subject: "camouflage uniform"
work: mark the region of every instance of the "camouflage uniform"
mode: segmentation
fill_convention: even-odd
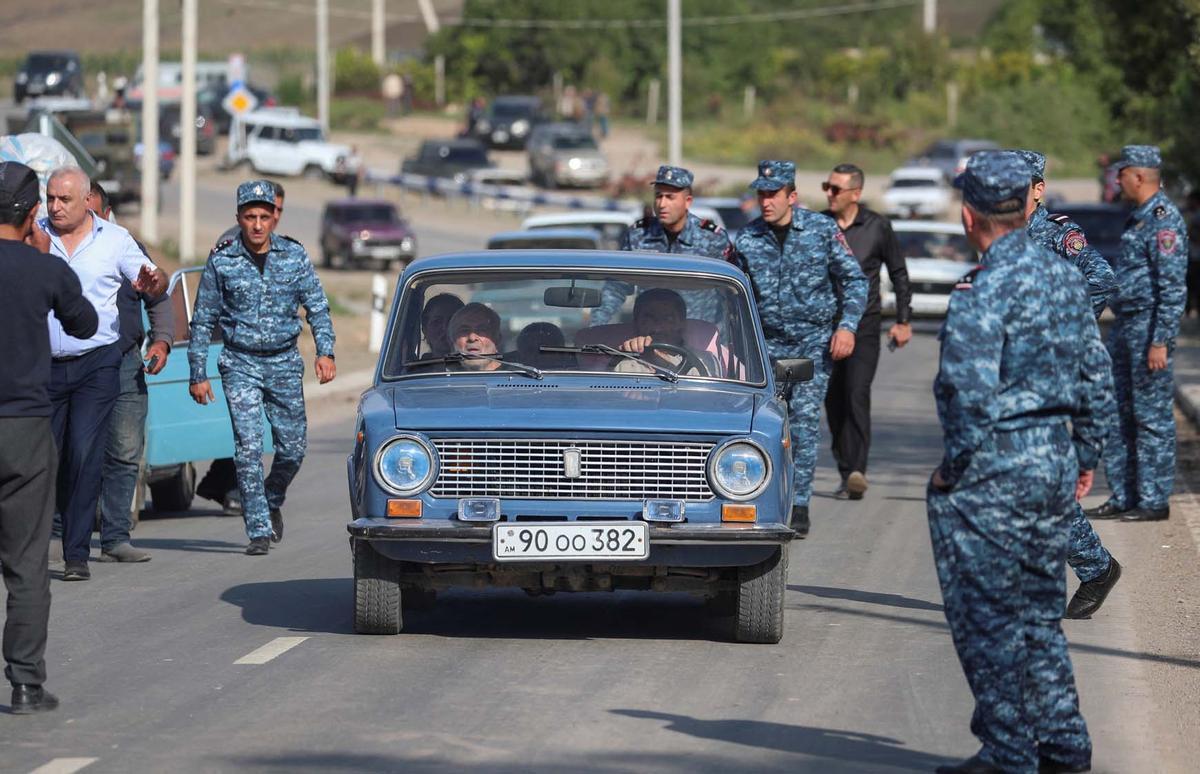
[[[1115,289],[1115,281],[1112,269],[1100,253],[1088,244],[1083,229],[1064,215],[1050,214],[1040,202],[1028,221],[1027,230],[1033,241],[1072,263],[1082,272],[1087,281],[1089,297],[1094,315],[1099,318]],[[1081,582],[1086,583],[1106,575],[1113,557],[1106,549],[1085,514],[1081,505],[1076,501],[1071,515],[1069,550],[1067,562]],[[1045,156],[1037,151],[1020,150],[1016,151],[1030,167],[1034,183],[1044,180]]]
[[[761,217],[739,230],[734,249],[734,260],[747,274],[753,287],[769,354],[774,359],[805,357],[814,361],[813,380],[795,385],[789,401],[790,429],[793,463],[793,505],[808,507],[816,461],[820,416],[832,368],[830,340],[836,329],[855,332],[867,304],[868,282],[836,222],[828,216],[796,207],[782,246],[772,229]],[[790,162],[764,161],[759,164],[759,176],[751,186],[764,190],[776,190],[794,183],[794,165]]]
[[[1104,428],[1098,421],[1112,405],[1109,361],[1077,273],[1018,230],[1003,235],[989,246],[980,265],[957,284],[941,334],[940,369],[933,388],[944,433],[945,454],[938,473],[948,486],[927,488],[928,513],[936,567],[954,644],[976,702],[970,729],[984,744],[977,758],[1007,772],[1037,772],[1040,757],[1071,767],[1090,765],[1091,743],[1079,707],[1067,645],[1060,623],[1064,605],[1068,524],[1078,474],[1097,465]],[[1029,183],[1025,165],[1012,153],[988,152],[973,155],[962,180],[964,201],[982,213],[1022,212]]]
[[[1113,361],[1119,420],[1106,447],[1105,468],[1112,495],[1110,502],[1119,509],[1166,510],[1173,485],[1175,464],[1175,424],[1173,416],[1173,353],[1186,298],[1187,230],[1181,214],[1161,190],[1131,213],[1122,236],[1122,254],[1116,266],[1117,291],[1110,304],[1117,318],[1106,341]],[[1118,166],[1157,168],[1162,164],[1157,148],[1150,146],[1126,146]],[[1167,368],[1151,372],[1146,364],[1150,344],[1167,345]]]
[[[637,221],[622,237],[620,250],[697,255],[728,261],[733,251],[727,233],[715,222],[687,213],[685,225],[673,242],[657,218],[649,217]],[[634,292],[633,286],[624,282],[609,281],[603,286],[601,305],[592,312],[591,325],[598,325],[611,322],[618,316],[626,298]],[[717,323],[719,314],[719,294],[714,291],[692,291],[680,290],[680,294],[686,303],[688,317]],[[692,173],[686,169],[663,165],[659,169],[654,183],[682,189],[691,187],[693,180]]]
[[[247,534],[251,539],[271,536],[270,510],[282,507],[288,486],[299,469],[306,450],[306,419],[302,386],[304,365],[295,343],[302,329],[297,308],[303,304],[316,345],[317,356],[333,357],[334,337],[326,296],[303,246],[289,238],[272,234],[265,267],[261,275],[241,238],[220,243],[211,253],[202,276],[192,321],[188,356],[192,385],[206,380],[207,354],[213,327],[219,323],[225,345],[218,363],[235,435],[235,463]],[[239,185],[238,206],[258,201],[274,204],[273,189],[265,180]],[[262,416],[264,409],[270,423],[275,450],[271,471],[264,484],[262,465]],[[253,193],[255,186],[266,191],[262,199]]]

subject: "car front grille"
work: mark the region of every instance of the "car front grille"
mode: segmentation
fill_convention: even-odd
[[[524,499],[613,500],[673,499],[694,502],[708,501],[714,497],[706,479],[706,462],[714,444],[599,440],[437,439],[433,441],[441,462],[441,470],[431,492],[436,498],[494,497]],[[578,477],[567,478],[568,464],[578,452]]]

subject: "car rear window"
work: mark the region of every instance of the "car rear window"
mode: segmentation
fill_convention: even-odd
[[[362,222],[379,223],[390,223],[398,221],[398,214],[393,207],[385,205],[371,205],[369,206],[360,206],[337,208],[332,213],[335,220],[348,223]]]
[[[903,258],[934,258],[969,264],[977,263],[976,254],[965,235],[930,231],[906,231],[896,230],[895,233]]]

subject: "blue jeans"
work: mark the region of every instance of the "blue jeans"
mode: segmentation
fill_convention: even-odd
[[[102,471],[102,482],[100,499],[101,517],[101,548],[106,551],[129,540],[132,527],[132,506],[138,483],[139,466],[144,447],[147,406],[147,392],[140,350],[135,347],[124,355],[120,369],[120,393],[112,411]]]

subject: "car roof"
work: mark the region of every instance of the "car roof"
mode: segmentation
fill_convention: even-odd
[[[552,229],[538,229],[534,230],[524,229],[496,233],[490,237],[488,241],[500,241],[518,239],[527,239],[536,240],[541,239],[552,240],[558,238],[571,238],[597,240],[598,236],[594,230],[589,228],[554,228]]]
[[[965,232],[961,223],[938,221],[897,219],[891,222],[894,231],[939,233],[964,235]]]
[[[320,121],[315,118],[302,115],[297,108],[289,107],[268,107],[251,111],[240,119],[246,124],[301,128],[321,127]]]
[[[546,213],[527,217],[522,223],[522,229],[543,228],[550,226],[566,226],[583,223],[617,224],[630,225],[637,221],[640,216],[640,212],[621,210],[583,211],[582,210],[563,213]]]
[[[891,178],[905,178],[916,179],[941,180],[945,177],[941,170],[934,166],[904,166],[896,169],[891,173]]]
[[[633,271],[669,271],[718,275],[745,285],[747,276],[734,265],[702,256],[606,250],[567,251],[559,250],[531,250],[522,249],[505,252],[502,260],[495,251],[479,251],[449,254],[420,258],[412,262],[404,274],[467,269],[553,269],[558,268],[581,269],[611,269]]]
[[[329,200],[324,204],[328,208],[332,207],[379,206],[387,206],[396,207],[395,203],[389,200],[380,198],[375,199],[358,197],[352,198],[342,198]]]

